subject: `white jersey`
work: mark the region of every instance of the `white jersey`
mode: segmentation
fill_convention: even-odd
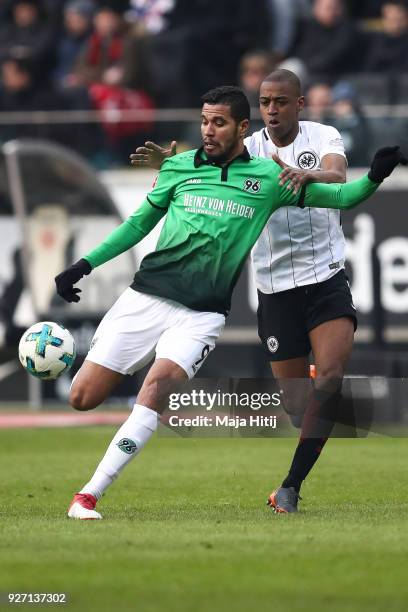
[[[312,208],[282,207],[273,213],[253,249],[251,254],[256,286],[262,293],[270,294],[324,281],[331,277],[344,267],[345,249],[345,242],[340,219],[340,211],[322,208]],[[337,154],[345,157],[344,146],[339,132],[333,127],[302,120],[299,124],[299,132],[294,142],[285,147],[279,148],[272,142],[266,128],[254,133],[244,141],[249,153],[253,156],[268,158],[275,152],[289,166],[312,170],[320,169],[321,161],[326,154]]]

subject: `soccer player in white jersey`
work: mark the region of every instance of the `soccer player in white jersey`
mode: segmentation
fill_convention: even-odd
[[[304,427],[288,475],[277,490],[267,500],[276,512],[293,512],[297,510],[300,487],[319,456],[336,418],[345,366],[352,350],[354,334],[357,324],[356,314],[344,268],[345,242],[338,210],[282,207],[271,216],[252,252],[252,266],[258,293],[258,331],[274,375],[284,392],[284,402],[293,424]],[[281,184],[290,179],[289,187],[298,192],[311,182],[328,183],[345,183],[347,165],[342,138],[334,127],[298,119],[305,103],[298,77],[291,71],[280,69],[271,73],[262,84],[260,90],[260,110],[266,127],[244,139],[249,154],[273,159],[282,166]],[[132,164],[159,167],[163,157],[173,155],[177,148],[174,140],[168,150],[149,142],[131,155]],[[318,410],[324,415],[318,438],[310,438],[309,420],[302,417]],[[309,355],[312,350],[317,377],[312,390],[309,374]]]
[[[258,330],[275,378],[279,379],[286,398],[285,405],[294,425],[302,425],[304,412],[316,410],[318,403],[328,422],[318,439],[308,438],[305,423],[288,475],[277,490],[270,495],[269,502],[276,512],[296,512],[301,484],[317,460],[336,417],[345,367],[352,350],[354,335],[357,324],[356,314],[344,269],[345,245],[339,211],[307,208],[294,210],[284,207],[272,215],[252,252],[253,271],[258,292]],[[311,182],[336,183],[346,181],[346,158],[342,139],[336,128],[309,121],[299,121],[299,114],[305,103],[299,80],[293,72],[278,69],[267,77],[260,87],[260,110],[266,127],[247,138],[245,144],[251,154],[275,159],[282,167],[281,182],[290,179],[296,191]],[[309,354],[312,350],[316,371],[315,390],[311,389],[309,381]],[[307,381],[307,389],[300,379]]]

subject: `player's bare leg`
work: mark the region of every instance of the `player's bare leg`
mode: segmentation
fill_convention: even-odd
[[[122,380],[124,375],[86,359],[74,378],[71,388],[69,401],[72,407],[78,410],[83,411],[91,410],[101,404],[110,395],[112,391]]]
[[[316,368],[315,388],[308,404],[305,414],[299,443],[296,449],[288,475],[280,488],[273,492],[269,498],[268,503],[278,512],[296,512],[301,484],[313,467],[331,433],[337,417],[337,411],[341,395],[341,387],[345,367],[352,350],[354,334],[354,325],[352,320],[346,316],[323,323],[311,331],[309,335],[314,357]]]
[[[307,356],[285,360],[271,362],[271,368],[274,377],[279,383],[284,408],[290,417],[293,425],[300,428],[305,408],[305,398],[307,398],[311,389],[309,375],[309,361]]]
[[[354,336],[354,325],[352,320],[348,317],[343,317],[323,323],[312,330],[309,335],[313,353],[316,370],[315,384],[317,388],[323,388],[328,385],[330,380],[342,380],[346,365],[350,357],[353,346]]]
[[[140,452],[156,429],[158,422],[158,416],[163,410],[169,394],[178,388],[188,377],[185,371],[174,362],[168,359],[158,359],[152,366],[147,375],[138,396],[132,412],[113,438],[103,458],[90,481],[75,495],[67,513],[70,518],[87,519],[101,519],[101,515],[95,510],[95,505],[105,491],[113,482],[128,463]]]
[[[169,359],[157,359],[152,366],[147,374],[137,397],[137,403],[150,408],[161,414],[165,408],[169,395],[176,390],[184,382],[188,379],[186,372],[179,366]]]

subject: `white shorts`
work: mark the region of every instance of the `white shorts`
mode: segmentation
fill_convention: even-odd
[[[170,359],[184,369],[189,378],[193,378],[209,353],[215,347],[215,343],[225,324],[225,316],[219,313],[194,311],[174,301],[145,294],[128,287],[106,314],[97,328],[86,359],[122,374],[132,374],[146,365],[153,357]]]

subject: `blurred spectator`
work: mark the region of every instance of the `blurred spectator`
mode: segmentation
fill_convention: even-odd
[[[370,129],[359,107],[355,90],[351,84],[345,81],[340,81],[332,88],[326,83],[317,83],[308,90],[306,98],[306,107],[308,120],[335,126],[343,138],[349,166],[366,166],[369,161],[369,156],[371,137]]]
[[[331,120],[331,124],[338,129],[343,139],[348,162],[350,166],[365,166],[369,164],[369,154],[371,137],[369,128],[365,119],[359,107],[354,88],[347,81],[341,81],[334,86],[331,93],[333,118]]]
[[[50,86],[46,87],[35,78],[35,73],[29,60],[10,57],[2,62],[1,69],[1,81],[0,112],[6,112],[67,109],[69,105],[65,98]],[[38,126],[21,124],[2,126],[2,140],[13,138],[32,136],[48,136],[52,130],[45,125]]]
[[[90,0],[72,0],[66,5],[64,13],[64,29],[57,45],[57,62],[54,77],[58,84],[63,87],[75,87],[79,85],[79,78],[74,71],[77,60],[92,32],[92,21],[94,6]]]
[[[94,30],[83,50],[76,67],[75,73],[79,83],[85,84],[100,83],[115,85],[119,83],[123,75],[123,68],[122,63],[124,51],[125,26],[121,11],[116,7],[114,2],[100,4],[96,11],[93,20]]]
[[[9,57],[2,62],[1,69],[1,88],[0,105],[2,111],[52,110],[61,109],[66,107],[66,98],[48,85],[46,87],[35,78],[36,75],[31,60]]]
[[[0,32],[0,58],[4,59],[10,52],[15,56],[30,59],[32,66],[37,69],[37,78],[46,77],[54,62],[55,32],[48,20],[41,0],[14,0],[11,5],[11,23],[4,25]]]
[[[374,72],[380,72],[399,73],[408,71],[408,13],[407,2],[395,0],[390,0],[383,5],[382,12],[382,18],[383,32],[373,35],[371,49],[366,62],[366,70]]]
[[[121,6],[112,1],[101,3],[96,9],[93,20],[94,30],[84,47],[76,66],[75,75],[78,83],[87,87],[93,108],[101,111],[102,127],[111,151],[112,161],[123,161],[133,147],[136,137],[142,142],[152,129],[151,117],[141,120],[132,119],[123,121],[123,113],[135,110],[150,111],[153,107],[153,101],[143,87],[147,83],[148,65],[149,67],[148,47],[145,43],[145,37],[137,30],[137,24],[130,29],[124,21]]]
[[[101,4],[95,11],[93,19],[94,31],[88,38],[83,24],[80,35],[85,41],[74,71],[69,77],[76,85],[90,85],[94,83],[102,83],[106,85],[125,87],[133,89],[142,89],[150,92],[152,86],[150,54],[151,54],[149,37],[145,35],[144,29],[137,22],[130,26],[125,23],[121,12],[113,2]],[[77,0],[74,4],[85,5],[85,0]],[[89,8],[82,7],[82,13],[89,12]]]
[[[3,61],[1,68],[1,85],[2,85],[0,102],[2,110],[10,111],[29,110],[36,110],[43,109],[46,102],[46,92],[37,87],[33,76],[32,66],[28,60],[10,58]]]
[[[332,96],[331,87],[325,83],[315,83],[308,91],[306,97],[306,105],[307,115],[309,120],[321,123],[327,123],[331,114]]]
[[[272,54],[266,51],[258,50],[260,51],[249,51],[243,56],[240,62],[240,86],[244,91],[250,103],[250,107],[259,107],[259,92],[260,86],[268,74],[274,70],[275,64]]]
[[[78,106],[75,97],[54,88],[51,83],[44,84],[36,79],[31,63],[27,60],[9,57],[2,63],[1,68],[0,112],[18,112],[70,110]],[[15,138],[44,138],[56,141],[73,148],[87,156],[92,155],[104,143],[100,127],[94,124],[65,124],[48,122],[39,124],[31,123],[14,124],[10,123],[1,126],[1,138],[3,142]],[[89,108],[89,100],[87,96],[82,99],[82,108]]]
[[[277,65],[277,69],[285,69],[290,71],[294,73],[299,79],[302,85],[305,90],[309,86],[309,82],[310,78],[306,66],[302,61],[295,57],[291,57],[284,60]]]
[[[123,60],[123,70],[121,84],[125,87],[136,90],[142,90],[154,97],[156,89],[152,73],[151,48],[151,39],[142,28],[139,28],[139,24],[136,24],[129,29],[125,42]]]
[[[162,104],[169,106],[199,106],[202,94],[216,83],[233,83],[238,81],[238,70],[240,58],[250,49],[265,48],[269,40],[268,23],[267,0],[223,0],[214,7],[214,0],[177,0],[173,10],[168,14],[167,27],[154,38],[154,67]]]
[[[141,25],[142,25],[146,32],[153,34],[156,34],[164,29],[166,24],[166,16],[174,7],[176,0],[130,0],[130,9],[126,15],[127,19],[132,22],[136,22]]]
[[[313,7],[313,15],[311,19],[305,21],[301,28],[300,38],[293,51],[292,55],[302,60],[311,76],[321,80],[329,80],[347,72],[352,72],[356,66],[356,33],[353,23],[346,19],[343,0],[314,0]]]
[[[307,17],[310,13],[310,0],[268,0],[269,14],[270,12],[271,33],[269,46],[274,53],[280,58],[285,57],[293,46],[296,36],[300,20]]]
[[[319,83],[308,90],[309,119],[334,124],[343,134],[351,164],[364,164],[364,152],[357,147],[369,138],[367,123],[362,115],[353,88],[341,81],[334,90],[333,110],[331,84],[344,74],[357,71],[360,64],[386,81],[391,100],[405,101],[408,84],[404,86],[404,73],[408,71],[408,0],[238,0],[223,0],[214,8],[214,0],[0,0],[0,59],[7,59],[1,67],[0,110],[97,109],[101,111],[103,136],[125,160],[125,142],[132,138],[143,139],[153,127],[148,114],[142,119],[114,123],[109,113],[135,109],[152,110],[155,96],[160,107],[199,106],[202,92],[219,82],[232,83],[239,81],[249,98],[252,106],[258,106],[259,85],[280,59],[289,55],[279,66],[293,70],[304,83]],[[364,58],[365,37],[360,36],[357,49],[355,25],[346,18],[347,7],[353,18],[372,18],[378,15],[382,4],[382,32],[369,35],[371,54]],[[76,142],[85,152],[87,139],[96,142],[97,127],[94,123],[87,131],[82,123],[80,136]],[[24,125],[17,128],[18,135],[45,134],[48,128]],[[175,129],[183,134],[185,123],[169,127],[169,138],[173,138]],[[370,84],[366,87],[377,104],[378,94]],[[48,86],[50,73],[58,87],[56,91]],[[4,133],[16,134],[16,128],[1,127]],[[364,91],[359,80],[355,85],[358,91]],[[350,75],[350,83],[362,75]],[[376,130],[372,127],[374,144]]]

